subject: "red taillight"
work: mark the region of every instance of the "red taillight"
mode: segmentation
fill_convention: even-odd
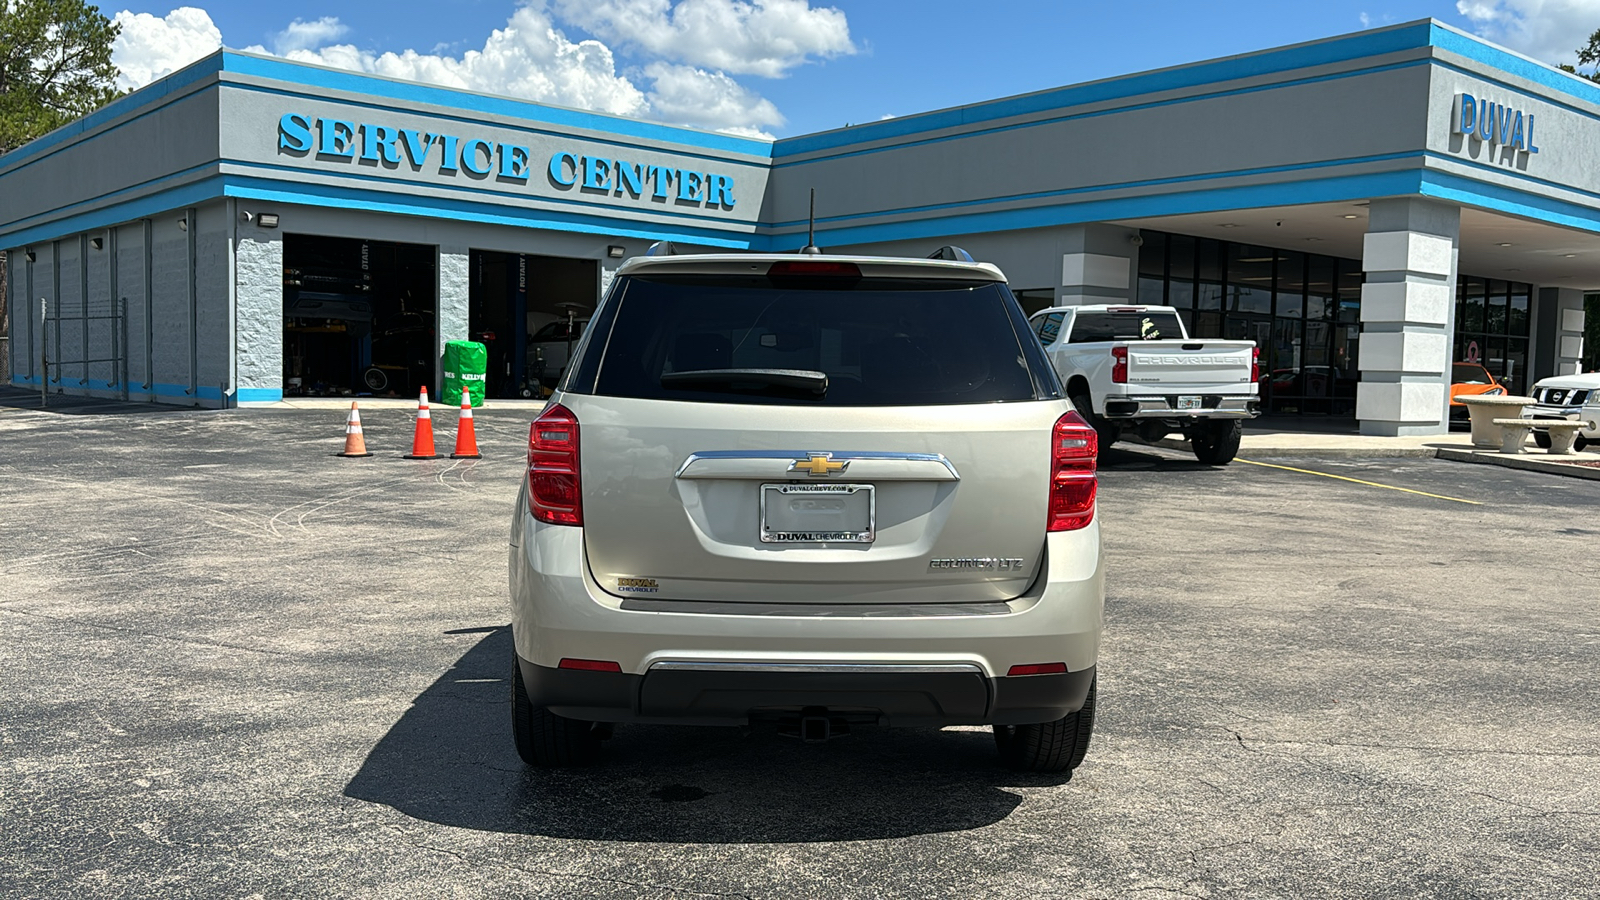
[[[1050,487],[1048,531],[1066,531],[1084,528],[1093,520],[1097,493],[1097,475],[1098,435],[1076,411],[1069,411],[1058,419],[1052,434],[1052,475]]]
[[[619,663],[612,661],[608,661],[568,658],[562,658],[557,667],[561,669],[604,672],[620,673],[622,670]]]
[[[861,272],[858,266],[853,263],[830,261],[779,261],[770,266],[767,273],[769,277],[813,276],[832,277],[844,277],[861,278]]]
[[[1259,346],[1252,346],[1252,357],[1251,382],[1256,382],[1260,380],[1260,351]]]
[[[1044,675],[1049,674],[1066,674],[1068,670],[1064,662],[1017,665],[1011,666],[1006,675],[1010,676]]]
[[[529,512],[539,521],[554,524],[583,525],[579,465],[579,423],[571,411],[558,404],[548,408],[531,424],[527,464]]]
[[[1128,349],[1124,347],[1113,347],[1111,351],[1113,359],[1112,374],[1112,383],[1127,384],[1128,372]]]

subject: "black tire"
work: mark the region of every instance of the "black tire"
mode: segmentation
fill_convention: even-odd
[[[1070,396],[1070,399],[1075,409],[1083,419],[1093,427],[1097,434],[1099,448],[1102,452],[1121,438],[1121,425],[1110,422],[1094,413],[1090,396],[1081,393]]]
[[[1236,457],[1242,437],[1242,426],[1239,420],[1224,420],[1201,422],[1190,436],[1191,446],[1198,460],[1205,465],[1218,466],[1227,465]]]
[[[370,391],[374,393],[382,392],[390,383],[387,374],[382,368],[372,367],[366,370],[363,375],[363,381]]]
[[[1006,726],[994,725],[995,739],[1002,762],[1012,770],[1050,773],[1075,770],[1083,761],[1091,740],[1097,696],[1097,679],[1091,684],[1082,709],[1057,720],[1043,723]]]
[[[1575,435],[1573,447],[1574,452],[1583,452],[1590,442],[1582,434]]]
[[[592,764],[598,755],[602,733],[595,723],[561,717],[542,707],[533,706],[524,685],[520,665],[514,656],[512,686],[512,727],[517,753],[527,765],[538,767],[572,767]]]
[[[1533,431],[1532,434],[1536,446],[1542,449],[1549,450],[1552,444],[1551,438],[1548,432],[1540,431]],[[1577,447],[1576,441],[1574,446]]]

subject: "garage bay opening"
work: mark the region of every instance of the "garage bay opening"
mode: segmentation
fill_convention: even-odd
[[[469,337],[484,344],[488,351],[487,396],[505,398],[544,396],[563,374],[572,348],[588,321],[598,297],[599,271],[596,260],[473,250],[470,261]]]
[[[436,248],[431,246],[293,234],[284,235],[285,396],[414,396],[422,385],[433,386],[437,350]]]

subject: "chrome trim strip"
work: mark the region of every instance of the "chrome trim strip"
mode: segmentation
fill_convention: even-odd
[[[698,451],[689,455],[676,471],[673,477],[681,477],[694,462],[701,460],[780,460],[791,463],[800,458],[814,455],[826,455],[835,461],[877,460],[938,463],[943,466],[954,480],[960,481],[959,474],[951,462],[942,454],[871,451],[755,450],[713,450],[709,451]]]
[[[983,674],[981,667],[970,663],[923,664],[858,663],[826,663],[719,661],[706,660],[702,661],[658,661],[651,664],[647,671],[697,671],[863,674]]]

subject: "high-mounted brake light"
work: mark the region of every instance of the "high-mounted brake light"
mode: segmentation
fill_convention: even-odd
[[[1111,350],[1113,362],[1112,371],[1112,383],[1127,384],[1128,372],[1128,347],[1113,347]]]
[[[536,520],[552,524],[581,526],[583,522],[581,497],[579,445],[579,424],[574,413],[557,403],[546,410],[531,424],[527,462],[528,500],[530,512]]]
[[[1260,351],[1259,346],[1252,346],[1251,382],[1256,382],[1260,380]]]
[[[817,261],[787,260],[773,263],[766,274],[771,277],[810,276],[833,277],[846,277],[861,278],[862,274],[858,266],[853,263],[830,261]]]
[[[1076,411],[1069,411],[1059,418],[1052,431],[1052,471],[1048,509],[1048,531],[1070,531],[1086,527],[1094,519],[1097,491],[1097,475],[1098,435]]]
[[[1054,663],[1024,664],[1010,666],[1007,676],[1019,676],[1057,674],[1066,674],[1068,670],[1064,661]]]
[[[608,661],[572,658],[561,658],[557,668],[572,670],[620,673],[622,669],[619,663],[614,661]]]

